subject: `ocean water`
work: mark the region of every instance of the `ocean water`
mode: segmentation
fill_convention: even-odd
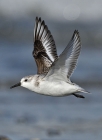
[[[85,139],[96,140],[94,139],[100,140],[102,137],[102,100],[102,92],[101,94],[102,88],[96,87],[88,87],[86,86],[86,88],[93,93],[91,94],[84,94],[85,98],[86,99],[79,99],[72,96],[63,97],[59,98],[55,97],[51,97],[35,94],[25,89],[20,88],[12,90],[9,89],[9,87],[3,88],[0,91],[0,135],[6,136],[11,139],[14,140],[18,140],[18,139],[22,140],[43,139],[49,139],[54,140],[52,139],[68,140],[66,139],[75,140],[87,140]]]

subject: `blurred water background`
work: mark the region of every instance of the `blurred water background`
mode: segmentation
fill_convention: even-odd
[[[88,0],[84,1],[78,0],[77,1],[73,0],[54,1],[54,0],[49,1],[45,0],[0,0],[0,140],[4,140],[3,136],[5,136],[5,139],[18,140],[88,140],[102,140],[102,0]],[[73,75],[71,80],[73,81],[92,93],[93,94],[83,94],[85,97],[85,99],[78,99],[73,96],[63,97],[49,97],[37,94],[20,87],[10,90],[10,86],[18,82],[22,77],[36,73],[36,65],[34,60],[32,56],[33,44],[33,32],[34,24],[36,16],[41,17],[45,20],[45,22],[48,26],[55,40],[57,48],[59,54],[61,53],[68,43],[75,29],[79,30],[81,38],[82,46],[81,54],[79,58],[78,65]]]

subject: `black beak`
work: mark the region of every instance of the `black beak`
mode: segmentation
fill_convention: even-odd
[[[21,86],[21,83],[20,82],[10,87],[10,89],[15,88],[13,87]]]

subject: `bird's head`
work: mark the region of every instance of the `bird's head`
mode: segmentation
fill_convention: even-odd
[[[27,76],[23,78],[22,78],[19,83],[16,84],[10,87],[11,89],[16,87],[21,86],[26,88],[31,89],[32,81],[33,83],[34,79],[33,76]]]

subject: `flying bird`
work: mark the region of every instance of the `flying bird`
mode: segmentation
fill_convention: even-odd
[[[24,87],[34,92],[45,95],[54,96],[64,96],[73,95],[76,97],[80,98],[84,98],[84,96],[78,93],[82,92],[84,93],[88,93],[90,92],[86,91],[78,85],[72,82],[71,82],[70,78],[76,66],[78,58],[80,53],[81,47],[81,43],[79,34],[78,30],[75,30],[73,34],[71,39],[66,47],[62,53],[58,56],[57,53],[55,42],[51,33],[44,21],[44,19],[42,22],[41,18],[36,17],[34,31],[34,49],[32,53],[36,63],[37,67],[37,73],[38,74],[34,75],[27,76],[21,79],[20,82],[10,87],[13,88],[19,86],[20,86]]]

